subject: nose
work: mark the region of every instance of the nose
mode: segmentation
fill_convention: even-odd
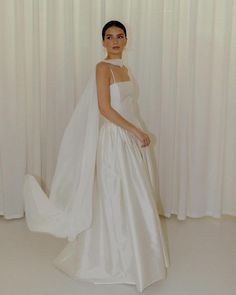
[[[116,38],[113,39],[113,44],[117,44],[118,43],[118,39]]]

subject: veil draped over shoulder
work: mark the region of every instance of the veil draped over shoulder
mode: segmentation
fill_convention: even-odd
[[[55,172],[52,182],[49,198],[44,192],[35,178],[31,174],[26,174],[24,179],[23,190],[26,222],[31,231],[35,231],[49,233],[57,237],[66,238],[71,241],[75,239],[77,234],[89,227],[92,221],[92,200],[94,185],[97,143],[99,131],[99,114],[96,89],[96,70],[93,70],[91,75],[75,109],[63,135],[59,150]]]

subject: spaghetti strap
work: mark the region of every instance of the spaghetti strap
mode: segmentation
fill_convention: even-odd
[[[114,83],[116,82],[115,79],[115,77],[113,72],[110,66],[109,67],[110,69],[113,77]]]

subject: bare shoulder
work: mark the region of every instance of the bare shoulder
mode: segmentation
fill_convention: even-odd
[[[110,78],[109,67],[107,63],[102,61],[96,64],[96,74],[97,80],[101,80],[99,81],[106,79],[104,80],[109,80]]]
[[[103,71],[101,72],[105,71],[105,73],[108,69],[108,64],[105,62],[101,61],[97,63],[96,66],[96,70],[99,71]]]

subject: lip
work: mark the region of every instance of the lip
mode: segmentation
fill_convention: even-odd
[[[120,47],[118,46],[114,46],[111,48],[116,49],[120,49]]]

